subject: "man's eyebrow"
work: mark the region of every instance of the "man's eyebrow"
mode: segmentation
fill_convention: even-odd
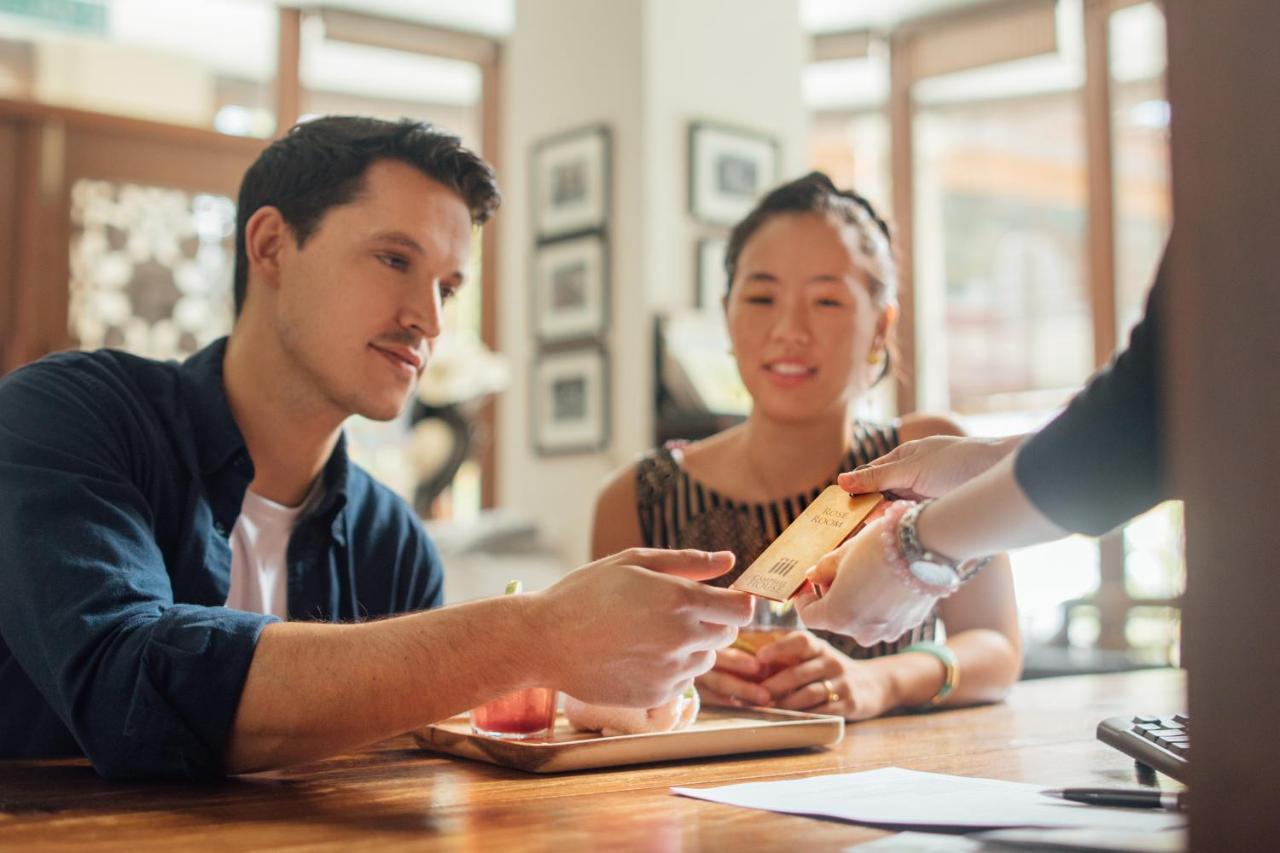
[[[373,234],[373,239],[382,241],[395,243],[415,251],[419,254],[426,254],[425,249],[415,240],[403,232],[397,231],[384,231]]]
[[[774,274],[766,272],[754,272],[747,276],[747,281],[750,282],[756,281],[777,283],[779,280]]]

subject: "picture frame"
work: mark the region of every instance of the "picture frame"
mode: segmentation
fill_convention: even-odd
[[[690,162],[689,205],[691,214],[697,219],[708,224],[732,226],[746,215],[765,191],[777,182],[779,165],[779,144],[775,138],[763,133],[706,122],[693,122],[689,129],[689,158]]]
[[[608,243],[602,232],[590,232],[583,235],[543,244],[536,249],[533,258],[532,287],[534,335],[539,341],[545,343],[602,337],[608,324],[609,308],[609,266]]]
[[[534,146],[531,161],[531,176],[533,207],[533,229],[535,237],[539,242],[607,228],[611,196],[611,134],[607,127],[600,125],[576,130],[543,140]]]
[[[533,368],[531,388],[533,435],[534,448],[541,456],[598,451],[608,446],[610,397],[608,358],[603,346],[592,344],[586,346],[543,353]]]
[[[695,260],[695,307],[707,313],[718,313],[727,290],[724,261],[728,246],[727,239],[716,237],[698,239]]]

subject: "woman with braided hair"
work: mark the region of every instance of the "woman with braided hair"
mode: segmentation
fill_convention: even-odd
[[[870,423],[850,416],[855,401],[887,374],[896,316],[896,273],[889,229],[864,197],[837,189],[826,175],[815,172],[774,189],[733,229],[726,253],[726,291],[723,301],[733,352],[754,407],[745,422],[701,441],[658,447],[614,476],[597,499],[592,549],[597,557],[633,546],[732,550],[738,559],[734,570],[713,582],[728,586],[835,476],[885,454],[900,443],[929,436],[961,434],[951,417],[912,414],[892,423]],[[840,715],[855,721],[900,709],[998,700],[1020,674],[1020,642],[1009,567],[1002,555],[952,598],[942,601],[921,625],[897,640],[864,647],[845,635],[796,630],[755,651],[735,647],[719,650],[716,667],[696,680],[704,702],[759,705]]]

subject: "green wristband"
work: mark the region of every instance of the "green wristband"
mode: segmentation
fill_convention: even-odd
[[[927,708],[937,706],[951,693],[959,686],[959,674],[958,661],[954,651],[944,644],[932,642],[919,642],[902,649],[900,653],[919,652],[934,656],[943,664],[945,671],[944,681],[937,692],[923,708]]]

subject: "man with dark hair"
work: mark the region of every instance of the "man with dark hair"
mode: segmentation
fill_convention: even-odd
[[[107,350],[51,355],[0,380],[0,758],[85,754],[108,777],[203,777],[265,769],[310,760],[393,735],[529,685],[553,686],[590,702],[642,706],[664,702],[706,669],[752,609],[744,595],[693,583],[726,572],[732,558],[700,552],[629,551],[581,568],[544,592],[499,598],[422,613],[443,601],[439,555],[406,504],[346,459],[341,426],[349,415],[393,419],[408,400],[441,331],[441,306],[463,283],[473,233],[500,201],[491,168],[452,137],[420,123],[332,117],[301,125],[268,147],[244,177],[238,214],[235,330],[178,366]]]

